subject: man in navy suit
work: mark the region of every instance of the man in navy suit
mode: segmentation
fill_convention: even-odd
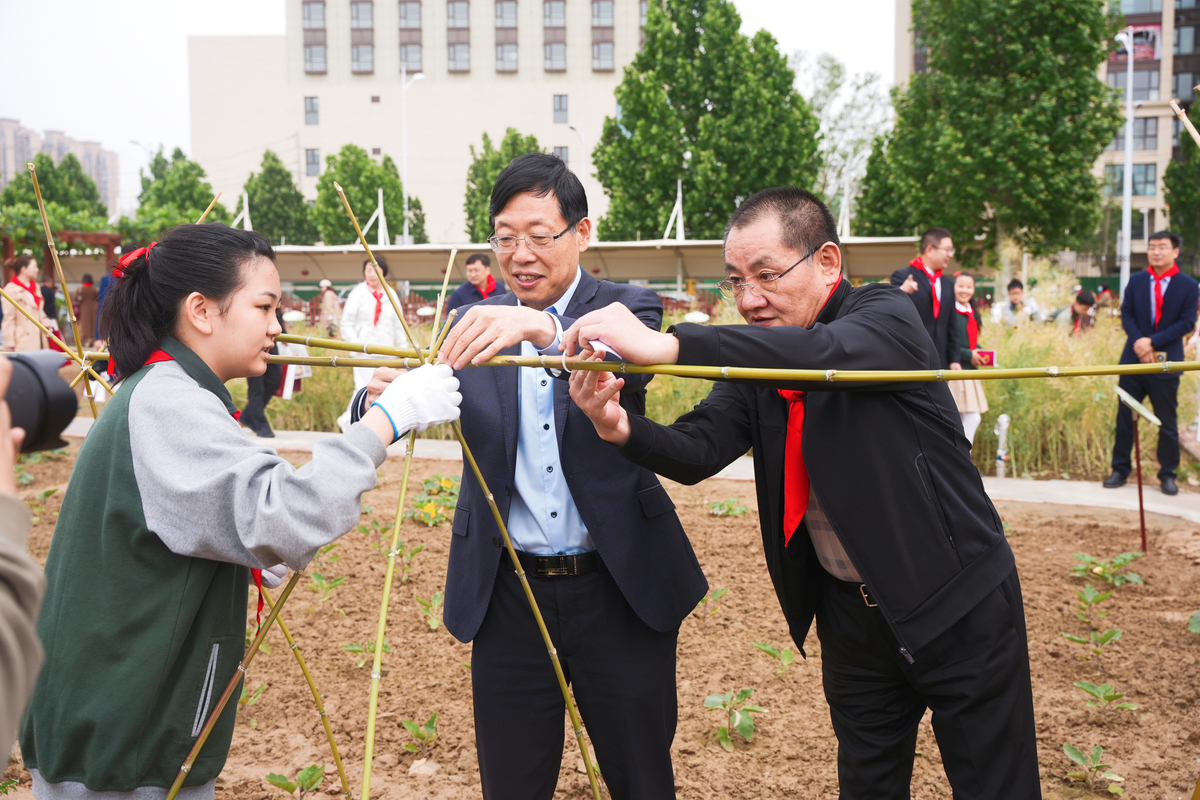
[[[660,329],[663,308],[657,295],[648,289],[596,280],[579,269],[579,254],[590,245],[591,228],[583,186],[559,158],[532,153],[515,159],[497,178],[489,205],[495,234],[489,239],[511,292],[477,302],[456,322],[439,355],[456,369],[463,396],[461,427],[505,521],[575,696],[606,784],[613,798],[675,798],[670,749],[678,719],[675,676],[677,629],[707,590],[707,583],[669,497],[652,472],[631,463],[599,439],[591,422],[570,400],[567,382],[534,368],[477,369],[469,366],[498,354],[559,354],[560,333],[578,316],[613,303],[625,304],[651,331]],[[443,620],[456,639],[473,643],[471,667],[477,747],[484,798],[552,798],[563,752],[565,704],[547,652],[482,489],[470,470],[464,470],[460,499],[453,521]],[[644,414],[646,376],[632,376],[622,399],[632,413]]]
[[[912,260],[908,266],[894,272],[889,281],[910,296],[937,350],[941,368],[960,371],[958,331],[954,308],[954,278],[942,275],[955,251],[950,232],[944,228],[935,227],[926,231],[921,238],[921,254]]]
[[[1195,328],[1200,287],[1195,280],[1179,271],[1176,261],[1180,255],[1181,239],[1170,231],[1160,231],[1149,236],[1147,251],[1149,268],[1130,277],[1121,301],[1121,321],[1129,337],[1119,363],[1128,364],[1183,360],[1183,338]],[[1160,468],[1158,475],[1162,492],[1170,496],[1178,493],[1175,475],[1180,459],[1177,423],[1177,396],[1181,375],[1164,373],[1149,375],[1124,375],[1118,385],[1140,402],[1149,396],[1155,414],[1161,421],[1157,451]],[[1115,443],[1113,450],[1111,475],[1102,482],[1105,488],[1116,488],[1124,484],[1132,469],[1133,423],[1131,410],[1118,401]]]

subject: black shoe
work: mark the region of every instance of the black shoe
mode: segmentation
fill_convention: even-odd
[[[1170,476],[1160,478],[1160,487],[1162,492],[1166,495],[1173,496],[1178,494],[1179,490],[1175,478]]]
[[[1104,488],[1118,488],[1125,485],[1127,476],[1123,475],[1116,471],[1113,471],[1109,477],[1105,479],[1102,484]]]
[[[275,434],[269,426],[265,426],[255,432],[261,438],[275,438]]]

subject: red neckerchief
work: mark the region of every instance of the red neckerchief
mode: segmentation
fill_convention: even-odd
[[[786,545],[804,517],[810,497],[810,481],[803,457],[802,439],[805,410],[805,391],[778,389],[778,393],[789,405],[789,411],[785,444],[784,493],[784,540]],[[841,283],[840,279],[831,289],[818,312],[818,316]]]
[[[372,289],[371,292],[375,299],[374,325],[378,327],[382,309],[382,298],[383,294],[382,291],[376,291]]]
[[[493,275],[489,273],[484,288],[479,290],[485,300],[496,290],[496,282]]]
[[[1151,267],[1150,272],[1154,284],[1155,304],[1155,329],[1157,330],[1162,318],[1163,296],[1162,281],[1172,277],[1180,272],[1177,263],[1173,262],[1170,268],[1160,275]]]
[[[968,307],[969,311],[963,311],[956,302],[955,306],[956,312],[967,317],[968,345],[968,349],[973,350],[977,348],[979,328],[972,308]]]
[[[921,256],[918,256],[910,262],[910,266],[920,269],[930,280],[933,299],[933,315],[935,319],[939,317],[940,313],[940,299],[938,295],[937,286],[938,281],[942,276],[943,270],[932,271],[925,265]]]
[[[91,287],[95,284],[89,282],[84,281],[81,285],[85,287]]]
[[[29,285],[23,284],[15,274],[12,280],[18,286],[24,289],[32,295],[35,302],[35,306],[39,307],[42,305],[43,299],[38,286],[35,281],[31,281]]]
[[[251,574],[257,588],[259,595],[256,616],[256,624],[261,626],[261,613],[264,607],[264,598],[262,584],[262,569],[251,569]],[[151,353],[142,366],[175,360],[171,355],[163,350],[159,349]],[[235,411],[232,415],[235,420],[239,419],[240,415],[240,411]]]

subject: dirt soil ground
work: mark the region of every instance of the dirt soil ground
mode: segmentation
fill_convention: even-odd
[[[1084,648],[1063,639],[1059,632],[1083,633],[1074,592],[1085,583],[1069,573],[1075,551],[1106,557],[1138,549],[1137,515],[1125,512],[1040,505],[1000,504],[1021,573],[1029,634],[1043,790],[1048,798],[1093,796],[1063,778],[1070,765],[1061,747],[1067,741],[1087,750],[1101,744],[1130,798],[1189,798],[1200,774],[1200,637],[1187,632],[1188,615],[1200,608],[1200,529],[1168,517],[1150,517],[1149,554],[1132,565],[1146,585],[1123,585],[1105,605],[1112,613],[1104,622],[1124,633],[1101,657],[1083,660]],[[748,482],[710,481],[695,487],[667,484],[712,587],[729,589],[711,615],[686,619],[681,628],[678,655],[679,726],[673,748],[679,798],[837,797],[836,745],[821,687],[821,653],[814,634],[809,637],[806,660],[798,657],[782,676],[754,641],[795,649],[765,572],[753,488]],[[471,647],[426,624],[415,598],[427,599],[443,588],[450,526],[428,527],[405,520],[401,536],[408,545],[424,544],[405,583],[396,582],[391,597],[383,674],[371,796],[385,800],[408,798],[477,798],[480,793],[473,734],[470,683]],[[348,643],[365,644],[374,634],[386,560],[369,537],[353,531],[312,572],[346,579],[323,604],[304,579],[282,614],[306,656],[324,700],[348,771],[352,793],[359,795],[371,667],[342,649]],[[328,765],[322,791],[331,800],[341,794],[332,759],[310,694],[281,635],[275,629],[267,636],[272,652],[260,655],[249,670],[249,686],[265,685],[258,703],[242,710],[227,766],[218,781],[217,797],[235,800],[284,800],[284,793],[263,780],[269,771],[291,774],[312,763]],[[720,714],[702,707],[707,694],[753,687],[753,701],[765,707],[752,742],[739,741],[731,754],[716,741]],[[30,539],[33,555],[44,561],[73,455],[25,467],[35,480],[21,490],[29,501],[54,487]],[[915,798],[951,798],[928,714],[921,727],[912,791]],[[380,485],[364,497],[364,523],[391,529],[403,462],[393,458],[382,468]],[[409,774],[418,757],[402,749],[411,740],[400,721],[423,721],[436,711],[440,737],[427,755],[437,768],[432,775]],[[557,797],[590,797],[580,757],[568,735]],[[1114,684],[1138,710],[1089,709],[1076,681]],[[458,475],[458,462],[416,461],[411,486],[433,474]],[[708,503],[733,497],[750,508],[744,516],[712,517]],[[15,762],[4,775],[21,779],[19,794],[28,797],[28,779],[14,747]]]

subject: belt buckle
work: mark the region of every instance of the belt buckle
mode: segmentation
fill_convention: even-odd
[[[872,608],[878,607],[877,603],[872,602],[871,597],[866,588],[865,583],[859,585],[859,589],[860,593],[867,607]]]
[[[569,576],[571,573],[568,566],[566,557],[560,556],[546,557],[546,563],[537,572],[540,577],[562,577]]]

